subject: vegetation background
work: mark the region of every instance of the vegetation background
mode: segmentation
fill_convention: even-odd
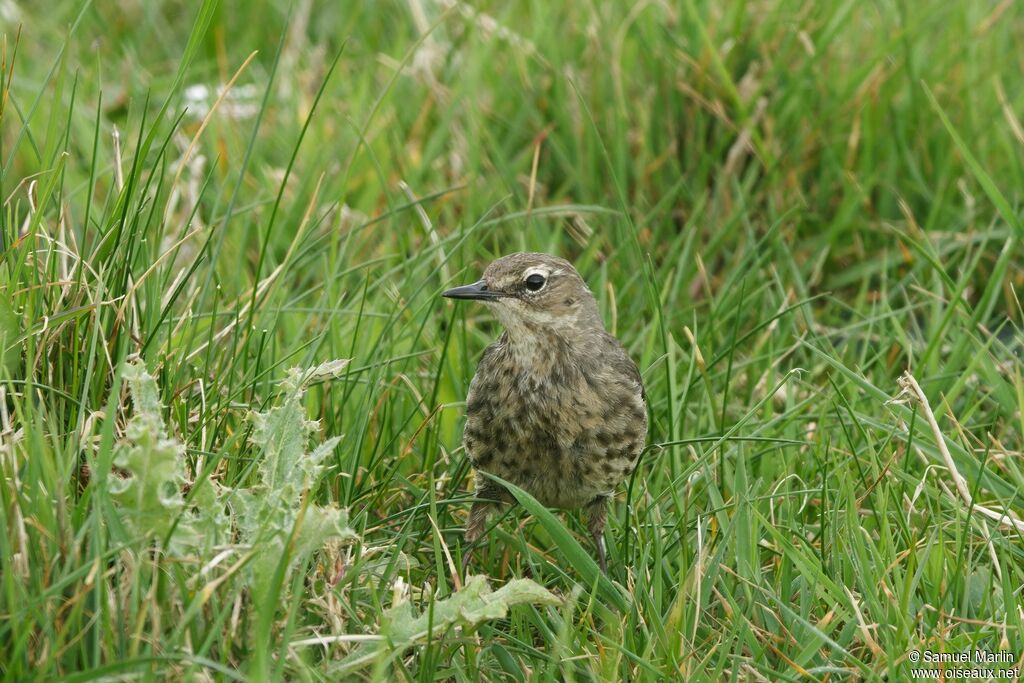
[[[370,2],[2,1],[0,304],[0,673],[4,679],[599,680],[902,680],[916,651],[1004,650],[1023,658],[1024,396],[1021,321],[1024,155],[1024,5],[1010,1],[475,2],[416,0]],[[463,399],[480,351],[499,331],[484,309],[440,300],[441,289],[475,279],[490,258],[523,248],[560,254],[575,262],[643,372],[650,401],[652,448],[612,509],[607,580],[597,574],[578,515],[545,513],[526,500],[488,534],[467,580],[459,565],[470,473],[460,448]]]

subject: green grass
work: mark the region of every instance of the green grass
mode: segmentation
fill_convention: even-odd
[[[1013,2],[669,2],[665,3],[253,2],[15,2],[4,0],[0,212],[0,674],[4,680],[179,678],[339,680],[906,680],[909,651],[1006,650],[1024,657],[1024,537],[1012,524],[985,516],[979,507],[1024,516],[1024,344],[1022,340],[1024,117],[1024,8]],[[652,446],[609,516],[609,577],[598,576],[578,513],[548,513],[529,500],[503,518],[476,552],[473,572],[486,575],[499,602],[470,618],[487,593],[460,574],[461,532],[470,503],[470,472],[460,446],[463,400],[480,351],[499,331],[483,307],[452,306],[438,292],[477,277],[490,258],[525,248],[569,257],[592,287],[609,324],[639,363],[649,394]],[[922,405],[899,392],[906,370],[919,382],[969,496],[961,495]],[[261,428],[298,396],[316,431]],[[158,386],[157,406],[128,392],[141,362]],[[287,373],[349,358],[343,370],[304,379],[304,396]],[[273,463],[299,461],[307,470],[286,489],[273,484]],[[135,475],[157,483],[148,498],[119,494]],[[333,505],[348,512],[336,529],[316,526]],[[232,90],[207,119],[218,88],[236,76]],[[340,436],[315,467],[315,447]],[[278,511],[254,516],[246,499]],[[144,473],[147,452],[164,469]]]

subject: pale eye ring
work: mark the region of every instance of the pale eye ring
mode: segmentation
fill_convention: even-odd
[[[544,286],[546,281],[544,276],[538,273],[533,273],[526,278],[525,283],[527,289],[535,292],[540,290]]]

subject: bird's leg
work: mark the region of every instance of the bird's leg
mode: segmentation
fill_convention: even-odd
[[[503,500],[507,497],[507,492],[497,484],[490,480],[478,475],[476,492],[475,494],[477,499],[472,505],[464,534],[464,540],[467,547],[464,552],[462,564],[464,568],[468,566],[473,544],[481,537],[486,527],[488,517],[492,510]]]
[[[587,505],[587,525],[595,545],[596,553],[598,562],[603,572],[607,573],[606,552],[606,548],[603,533],[606,524],[608,496],[600,496]]]

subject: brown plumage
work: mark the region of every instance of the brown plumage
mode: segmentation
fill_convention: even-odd
[[[641,377],[634,363],[617,339],[606,332],[591,290],[568,261],[541,253],[515,253],[494,261],[477,283],[445,291],[444,297],[479,300],[489,306],[506,331],[485,350],[469,388],[464,443],[470,461],[477,470],[494,474],[523,488],[545,506],[561,508],[586,507],[599,563],[605,568],[604,528],[608,502],[616,486],[633,473],[647,436],[647,412]],[[475,484],[478,501],[473,504],[465,534],[466,541],[472,543],[484,532],[488,514],[497,503],[512,501],[509,492],[479,473]]]

